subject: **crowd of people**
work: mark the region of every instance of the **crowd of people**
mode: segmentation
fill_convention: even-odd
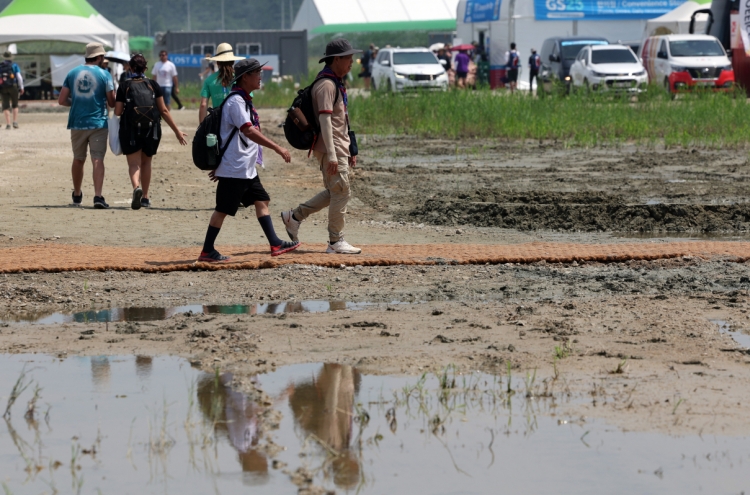
[[[328,242],[326,253],[357,254],[362,251],[344,240],[345,217],[351,194],[349,173],[357,165],[356,154],[352,152],[345,78],[352,69],[354,55],[362,52],[342,38],[327,44],[325,55],[319,62],[325,64],[312,88],[312,101],[320,133],[312,151],[322,174],[323,190],[297,207],[281,212],[281,218],[290,241],[284,241],[277,236],[269,210],[270,196],[262,184],[255,166],[264,164],[263,148],[276,152],[287,164],[292,160],[288,150],[263,134],[259,116],[253,104],[253,94],[260,89],[263,65],[258,60],[235,56],[230,44],[222,43],[209,61],[216,65],[216,71],[204,78],[198,115],[199,123],[206,119],[210,101],[213,108],[220,109],[221,120],[219,141],[223,147],[216,169],[209,171],[209,178],[216,183],[216,205],[210,219],[199,261],[214,263],[226,262],[230,258],[221,254],[214,245],[226,217],[235,215],[240,207],[254,206],[257,219],[270,246],[270,255],[276,256],[293,251],[300,246],[299,236],[302,223],[311,215],[328,207]],[[84,166],[90,153],[93,169],[94,209],[110,208],[103,195],[106,147],[113,139],[127,160],[132,192],[131,209],[151,208],[149,191],[152,175],[152,162],[162,138],[161,121],[168,125],[181,145],[187,145],[187,134],[180,129],[170,114],[170,99],[177,99],[179,89],[176,69],[164,50],[150,72],[154,79],[148,77],[148,62],[142,54],[133,54],[125,66],[126,70],[116,91],[112,76],[105,68],[105,50],[99,42],[86,45],[85,63],[67,74],[58,99],[59,104],[70,108],[68,120],[73,156],[71,171],[73,185],[72,206],[82,206]],[[109,136],[110,108],[119,126],[117,137]],[[6,91],[2,91],[4,109]]]

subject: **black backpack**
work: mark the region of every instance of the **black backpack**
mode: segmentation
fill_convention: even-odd
[[[13,69],[13,62],[9,60],[6,60],[0,63],[0,87],[9,87],[13,86],[17,84],[17,79],[15,73]]]
[[[131,79],[126,81],[125,96],[124,120],[126,125],[132,129],[137,129],[139,135],[143,131],[147,132],[160,124],[160,113],[157,106],[155,93],[151,81],[145,78],[140,79]]]
[[[313,108],[313,101],[312,92],[315,85],[320,81],[324,79],[335,80],[329,76],[321,76],[311,84],[305,88],[298,91],[298,95],[294,100],[288,111],[287,117],[284,123],[284,131],[286,139],[292,147],[302,150],[310,150],[314,145],[319,129],[318,121]],[[337,103],[340,91],[337,89],[333,105]]]
[[[222,143],[220,130],[221,126],[224,104],[234,95],[241,94],[237,92],[230,92],[218,108],[208,108],[206,117],[199,125],[194,135],[192,146],[192,155],[194,164],[201,170],[215,170],[219,165],[225,152],[238,130],[236,126],[232,131],[226,143]],[[215,135],[217,142],[215,146],[208,147],[207,142],[207,136],[211,134]]]

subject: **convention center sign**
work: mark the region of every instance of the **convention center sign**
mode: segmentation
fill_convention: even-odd
[[[673,10],[683,4],[685,0],[534,0],[536,20],[615,20],[638,19],[650,19],[664,14]]]
[[[501,0],[467,0],[464,19],[464,23],[488,22],[499,20],[500,14]]]

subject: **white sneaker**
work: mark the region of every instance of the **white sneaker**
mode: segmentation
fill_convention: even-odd
[[[299,241],[298,235],[301,222],[294,219],[293,214],[293,210],[281,212],[281,217],[286,229],[286,231],[292,241],[297,242]]]
[[[332,245],[329,242],[327,248],[326,253],[331,254],[360,254],[362,250],[351,245],[342,238],[339,241]]]

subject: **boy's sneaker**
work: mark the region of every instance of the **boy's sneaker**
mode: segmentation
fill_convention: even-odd
[[[131,207],[134,211],[140,209],[142,205],[141,201],[142,201],[143,192],[141,186],[135,188],[132,195]]]
[[[10,130],[11,129],[11,125],[9,124],[6,125],[6,130]]]
[[[285,253],[292,251],[298,248],[301,244],[297,241],[295,242],[283,241],[281,245],[277,246],[271,246],[271,256],[278,256]]]
[[[281,212],[281,217],[286,229],[286,231],[292,241],[299,242],[298,234],[301,222],[294,219],[293,214],[293,210]]]
[[[151,203],[149,199],[147,198],[142,198],[140,201],[140,203],[141,207],[148,208],[152,207],[151,206]]]
[[[76,196],[74,192],[72,194],[72,205],[70,206],[79,207],[82,205],[83,194],[81,191],[81,195]]]
[[[362,250],[351,245],[342,238],[339,241],[333,244],[328,243],[326,253],[331,254],[360,254]]]
[[[110,207],[106,202],[103,196],[95,196],[94,199],[94,208],[97,209],[107,209]]]
[[[12,126],[14,127],[12,128],[18,129],[19,127],[18,123],[17,122],[13,122]]]
[[[215,249],[210,253],[206,253],[202,251],[197,261],[203,262],[216,263],[221,263],[229,261],[231,257],[222,255]]]

